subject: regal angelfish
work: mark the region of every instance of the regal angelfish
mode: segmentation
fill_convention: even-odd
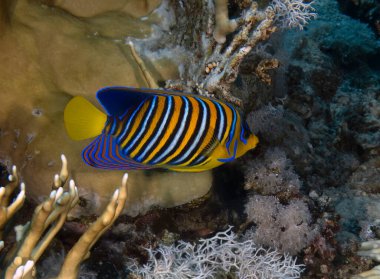
[[[124,170],[137,169],[164,168],[179,171],[189,171],[193,172],[211,169],[241,156],[258,144],[258,138],[252,134],[248,126],[240,114],[231,104],[202,96],[162,90],[142,89],[123,87],[108,87],[97,92],[97,98],[107,114],[99,110],[83,97],[74,97],[67,105],[64,112],[64,120],[67,132],[72,139],[79,140],[96,137],[94,141],[83,150],[82,157],[87,164],[94,167],[106,169],[120,169]]]

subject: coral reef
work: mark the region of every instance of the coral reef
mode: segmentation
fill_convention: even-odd
[[[238,97],[231,95],[231,88],[238,75],[239,68],[243,60],[259,43],[268,39],[272,33],[276,31],[278,25],[283,25],[283,22],[290,27],[299,26],[304,26],[315,15],[310,4],[305,4],[301,1],[275,1],[269,5],[264,9],[260,9],[257,2],[251,1],[242,12],[240,17],[232,20],[229,19],[227,13],[227,1],[216,1],[214,6],[213,1],[208,1],[204,4],[204,12],[206,19],[193,32],[201,32],[196,48],[192,50],[193,54],[189,60],[185,61],[181,68],[180,75],[181,80],[177,81],[169,81],[165,86],[191,92],[197,91],[201,94],[211,94],[224,99],[237,105],[242,106],[242,102]],[[230,42],[226,42],[226,34],[236,31]],[[268,65],[264,68],[273,68],[275,63],[262,63],[261,66]],[[212,37],[210,31],[210,29],[214,30]]]
[[[20,0],[9,10],[12,27],[7,30],[1,38],[0,45],[3,55],[0,59],[3,63],[1,90],[5,92],[4,111],[0,118],[1,138],[0,161],[9,167],[13,164],[18,164],[30,186],[30,196],[35,198],[48,194],[49,189],[37,187],[38,183],[50,181],[48,169],[56,164],[55,158],[62,152],[69,156],[81,189],[87,193],[97,193],[97,204],[103,204],[111,190],[102,186],[108,183],[116,183],[120,174],[98,171],[95,179],[88,175],[91,170],[82,163],[79,155],[81,150],[87,143],[71,143],[64,133],[61,121],[63,107],[71,96],[80,95],[93,99],[97,88],[113,85],[150,86],[162,85],[167,80],[175,80],[171,83],[174,88],[178,77],[182,79],[179,83],[191,86],[184,86],[193,92],[202,86],[209,92],[241,104],[241,100],[229,92],[237,76],[241,62],[251,50],[275,31],[277,23],[273,21],[275,6],[260,7],[254,2],[244,6],[236,20],[229,18],[227,1],[194,3],[171,4],[167,1],[149,1],[139,2],[114,0],[106,7],[100,2],[78,1],[32,1]],[[148,182],[135,185],[134,189],[142,189],[153,205],[167,206],[160,196],[150,190],[162,174],[152,177],[139,173],[130,173],[130,183]],[[187,199],[171,194],[173,202],[168,206],[174,206],[204,195],[211,183],[208,175],[193,185]],[[231,42],[217,43],[212,35],[212,31],[236,21],[236,31]],[[182,13],[201,8],[201,20],[198,26],[191,26]],[[178,182],[198,179],[187,175],[177,175],[170,178],[175,186]],[[267,79],[266,70],[275,67],[276,63],[261,63],[259,68],[263,78]],[[99,205],[81,210],[83,214],[99,213]],[[29,65],[28,70],[20,79],[12,79],[15,73],[24,71],[24,65]],[[305,5],[303,12],[309,11],[312,18],[311,6]],[[18,101],[23,92],[27,92],[21,105]],[[40,181],[35,180],[33,173],[40,172]],[[307,13],[299,14],[299,24],[305,24],[301,19]],[[229,28],[222,37],[229,36],[233,28]],[[295,13],[284,3],[287,9],[281,11]],[[192,28],[192,36],[187,36],[188,28]],[[139,212],[145,212],[148,207],[143,207]],[[61,28],[66,32],[54,32]],[[187,38],[197,39],[195,43]],[[187,28],[177,29],[186,24]],[[33,115],[29,119],[24,115]]]
[[[249,262],[248,266],[270,261],[271,265],[262,265],[256,270],[275,271],[280,264],[291,273],[290,277],[334,279],[349,278],[355,274],[363,277],[378,273],[376,269],[362,274],[376,265],[371,258],[358,256],[358,242],[378,240],[380,233],[379,184],[379,74],[378,5],[376,1],[326,0],[311,2],[280,0],[254,2],[249,0],[141,1],[113,0],[105,7],[101,1],[17,1],[1,1],[0,26],[0,73],[3,108],[0,117],[0,160],[11,171],[12,164],[17,163],[27,185],[28,198],[33,197],[40,201],[50,193],[50,177],[51,169],[57,165],[56,158],[62,151],[71,158],[70,171],[78,184],[79,205],[69,211],[69,216],[91,215],[66,222],[46,256],[37,262],[37,270],[42,277],[55,277],[59,271],[57,262],[63,262],[67,251],[86,229],[88,222],[94,221],[93,212],[99,212],[113,189],[105,186],[116,183],[122,174],[97,171],[86,168],[80,160],[79,154],[84,145],[69,141],[62,129],[62,109],[72,95],[91,97],[100,86],[117,85],[167,87],[225,99],[240,105],[251,128],[260,138],[260,146],[242,158],[211,173],[183,176],[167,172],[131,173],[128,182],[127,212],[93,249],[92,257],[81,267],[88,277],[109,278],[125,278],[130,270],[126,258],[136,259],[133,271],[137,274],[151,276],[158,272],[209,272],[221,277],[236,277],[239,270],[244,270],[243,251],[262,257],[256,262]],[[28,206],[21,187],[20,197],[1,204],[0,222],[13,228],[8,219],[23,219],[13,213],[23,203]],[[299,266],[290,258],[267,250],[271,247],[298,256],[305,266]],[[179,205],[207,193],[206,198],[190,204],[163,210],[153,206],[168,207]],[[22,261],[19,273],[29,273],[33,262]],[[206,244],[221,256],[200,253]],[[223,231],[228,224],[233,224],[240,232]],[[7,239],[0,245],[5,253],[12,239]],[[206,262],[203,267],[193,263],[198,260]],[[0,196],[10,196],[6,191],[0,189]]]
[[[376,111],[379,91],[378,66],[371,62],[378,59],[379,44],[371,30],[367,26],[340,13],[336,1],[318,1],[315,6],[319,16],[302,32],[289,31],[269,42],[266,50],[272,51],[274,57],[278,57],[280,64],[284,67],[283,72],[279,71],[273,77],[282,87],[274,87],[282,90],[284,94],[278,95],[278,91],[272,93],[274,97],[263,100],[272,102],[272,106],[262,107],[252,113],[253,117],[257,111],[268,125],[271,131],[265,131],[265,127],[258,127],[269,141],[261,140],[263,150],[258,158],[263,160],[266,150],[276,144],[284,150],[302,184],[300,195],[309,194],[308,205],[313,216],[312,220],[318,224],[320,233],[305,250],[306,278],[346,278],[372,267],[369,260],[359,259],[355,253],[357,242],[378,238],[378,229],[379,197],[377,193],[377,166],[379,146],[378,127],[379,115]],[[291,126],[280,126],[285,121],[289,121],[289,115],[296,115]],[[294,128],[298,135],[305,134],[301,141],[285,133],[293,133]],[[256,123],[252,121],[254,130]],[[339,260],[346,260],[344,264]]]

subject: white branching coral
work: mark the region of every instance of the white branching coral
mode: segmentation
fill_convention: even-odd
[[[314,11],[316,10],[312,6],[314,2],[306,2],[302,0],[273,0],[271,4],[275,13],[275,23],[281,27],[290,28],[298,28],[302,30],[306,24],[310,21],[316,18],[317,14]]]
[[[289,256],[280,254],[274,250],[268,250],[258,246],[248,236],[241,239],[232,231],[232,226],[225,231],[221,232],[208,239],[202,239],[196,244],[180,241],[175,245],[160,245],[156,250],[148,249],[149,259],[147,263],[141,268],[136,262],[130,267],[133,273],[147,279],[169,279],[196,278],[200,279],[213,278],[218,274],[230,274],[242,279],[247,278],[258,278],[263,279],[268,278],[299,278],[303,269],[302,266],[296,263],[296,259]]]

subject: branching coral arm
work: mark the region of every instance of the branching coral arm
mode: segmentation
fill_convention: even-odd
[[[15,257],[14,259],[8,268],[6,272],[5,277],[7,279],[30,279],[35,278],[35,272],[36,274],[35,267],[35,262],[31,260],[28,260],[24,265],[23,263],[23,259],[20,257]]]
[[[234,31],[238,26],[235,20],[229,20],[228,15],[228,1],[226,0],[216,0],[216,13],[215,17],[216,21],[216,26],[213,34],[214,38],[219,44],[223,44],[226,40],[226,35]]]
[[[42,203],[35,209],[31,222],[25,226],[26,228],[23,239],[19,244],[14,256],[10,257],[15,259],[13,261],[7,269],[5,274],[7,278],[13,278],[18,267],[25,266],[19,269],[18,274],[24,274],[22,278],[27,278],[29,272],[26,272],[26,267],[31,266],[27,264],[28,260],[36,263],[40,257],[55,236],[61,228],[67,217],[68,212],[76,205],[79,199],[77,190],[74,181],[70,181],[69,191],[65,191],[62,187],[52,191],[48,199]],[[61,174],[59,178],[60,185],[64,186],[68,176],[67,167],[67,161],[64,155],[61,155],[62,165]],[[56,187],[59,184],[54,183]]]
[[[15,200],[8,206],[4,203],[3,202],[0,206],[0,239],[2,239],[3,229],[8,220],[10,220],[15,213],[21,208],[25,200],[25,184],[21,182],[20,187],[20,191]],[[0,187],[0,201],[2,201],[8,199],[7,194],[8,196],[7,189],[8,185],[5,187]]]
[[[9,200],[15,189],[19,184],[19,177],[16,166],[12,166],[12,174],[7,179],[11,182],[4,187],[0,187],[0,239],[4,238],[3,237],[3,229],[5,225],[12,217],[22,206],[24,202],[25,198],[25,186],[22,182],[20,186],[20,191],[16,199],[9,205]]]
[[[10,196],[11,196],[15,189],[19,184],[19,175],[16,166],[13,166],[12,169],[12,175],[11,173],[8,177],[8,180],[11,182],[5,187],[5,191],[0,199],[0,206],[3,207],[8,205],[9,203]]]
[[[130,48],[132,56],[140,69],[148,86],[151,88],[158,88],[159,86],[146,68],[144,63],[143,61],[137,53],[134,46],[132,42],[128,42],[128,45]]]
[[[123,178],[121,187],[115,191],[113,196],[106,209],[100,217],[93,223],[72,248],[69,252],[64,262],[60,273],[56,279],[76,279],[78,274],[80,263],[89,256],[89,251],[99,238],[113,223],[120,214],[124,207],[127,196],[127,182],[128,176],[126,173]]]
[[[50,241],[60,229],[66,219],[68,211],[72,208],[72,203],[77,200],[77,191],[74,189],[64,193],[62,187],[57,190],[52,191],[50,197],[35,209],[33,217],[26,234],[26,236],[17,253],[17,256],[26,259],[32,259],[36,261],[42,253],[44,249],[48,246],[49,242],[43,242],[46,241]],[[41,236],[43,235],[45,231],[51,224],[52,226],[47,233],[44,238],[40,241]],[[54,216],[54,219],[49,217]],[[58,218],[58,220],[53,224],[53,223]]]
[[[53,222],[55,223],[50,227],[48,232],[46,232],[44,237],[40,240],[38,244],[33,251],[31,257],[32,260],[37,261],[55,236],[59,231],[62,227],[67,218],[69,212],[77,203],[79,198],[77,188],[73,180],[70,181],[69,192],[64,193],[56,200],[56,204],[58,204],[53,212],[49,216],[46,222],[44,226],[49,225]]]
[[[267,7],[265,11],[258,10],[258,5],[256,2],[252,2],[250,8],[246,10],[239,20],[238,19],[237,24],[240,29],[223,52],[222,44],[217,44],[212,54],[207,59],[206,63],[216,62],[218,66],[214,67],[205,77],[202,72],[198,72],[198,81],[203,88],[210,92],[218,94],[226,100],[238,106],[242,106],[242,101],[238,98],[230,94],[230,85],[236,80],[239,67],[242,61],[252,49],[261,41],[268,39],[269,35],[277,29],[273,24],[274,18],[274,12],[272,7]]]
[[[62,165],[61,170],[59,176],[57,173],[54,177],[54,180],[53,189],[57,189],[64,186],[68,178],[68,167],[67,160],[64,154],[62,154],[61,157]]]
[[[30,260],[26,262],[25,265],[21,265],[16,269],[12,279],[31,279],[35,278],[35,274],[34,261]]]
[[[31,222],[28,227],[25,239],[20,243],[20,247],[14,261],[7,269],[6,274],[6,278],[12,278],[17,268],[22,265],[24,260],[28,259],[36,262],[47,247],[56,234],[60,229],[66,219],[68,211],[72,208],[73,204],[76,204],[78,200],[77,197],[78,194],[75,185],[71,181],[70,192],[63,192],[62,188],[53,191],[48,199],[36,208]],[[45,231],[51,224],[51,226],[42,239],[40,240]],[[56,216],[56,219],[48,219],[51,215]],[[56,222],[52,224],[53,220]],[[19,262],[21,258],[21,264]]]

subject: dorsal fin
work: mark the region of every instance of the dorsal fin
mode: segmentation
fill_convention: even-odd
[[[136,107],[142,102],[149,98],[154,96],[154,93],[140,91],[138,88],[120,87],[107,87],[99,90],[96,95],[97,99],[106,111],[108,115],[113,116],[119,116],[124,114],[128,109],[132,107]]]

